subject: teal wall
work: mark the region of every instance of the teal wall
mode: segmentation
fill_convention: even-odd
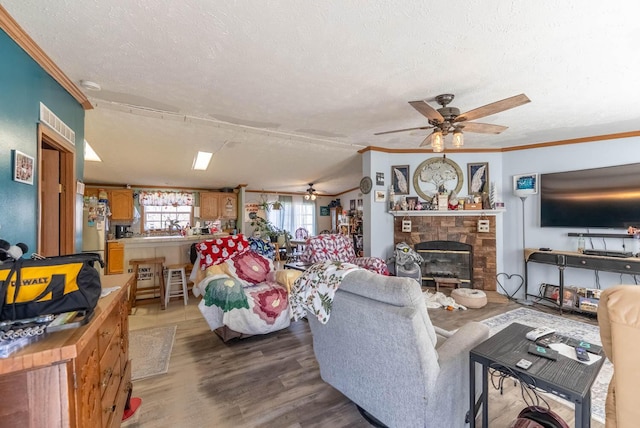
[[[38,195],[37,190],[37,169],[33,186],[12,181],[12,150],[16,149],[35,158],[36,164],[38,147],[37,134],[37,126],[39,119],[39,103],[42,102],[67,125],[74,130],[76,139],[76,178],[83,179],[84,149],[84,111],[81,105],[60,85],[50,76],[4,32],[0,29],[0,237],[12,243],[23,242],[29,246],[29,253],[36,251],[36,243],[38,227],[37,210]],[[76,251],[81,240],[82,231],[76,224]]]

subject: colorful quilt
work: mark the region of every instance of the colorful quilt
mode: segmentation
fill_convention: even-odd
[[[315,315],[320,322],[324,324],[328,322],[335,293],[344,277],[350,272],[362,269],[354,264],[337,261],[325,261],[313,265],[309,268],[296,280],[289,296],[289,301],[292,315],[296,321],[306,316],[307,311]]]
[[[269,333],[289,326],[290,318],[287,287],[276,282],[272,260],[250,250],[237,253],[219,263],[206,268],[204,277],[193,289],[194,296],[203,295],[199,308],[212,331],[224,325],[237,332],[250,335]]]

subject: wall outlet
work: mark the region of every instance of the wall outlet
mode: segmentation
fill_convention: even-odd
[[[478,232],[486,233],[490,232],[489,220],[478,220],[478,224],[477,226]]]

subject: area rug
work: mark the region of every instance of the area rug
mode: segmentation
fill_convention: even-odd
[[[170,326],[156,327],[130,331],[129,336],[129,356],[132,362],[132,380],[137,380],[144,379],[149,377],[167,373],[169,367],[169,363],[177,326]]]
[[[481,321],[490,328],[490,335],[495,334],[514,322],[534,327],[545,326],[553,327],[559,334],[579,339],[596,344],[601,345],[598,327],[593,325],[525,308],[519,308]],[[606,359],[604,364],[592,387],[592,418],[604,424],[605,418],[605,403],[608,386],[613,373],[613,367],[610,360]],[[550,397],[565,404],[569,407],[573,407],[573,404],[554,395],[549,394]]]

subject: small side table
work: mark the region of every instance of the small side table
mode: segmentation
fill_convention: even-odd
[[[293,262],[291,263],[287,263],[284,265],[284,269],[292,269],[301,271],[305,271],[307,269],[312,266],[312,264],[299,262]]]
[[[591,387],[604,363],[604,355],[595,363],[587,365],[561,355],[554,361],[527,353],[528,346],[533,342],[525,338],[526,333],[535,328],[517,323],[513,323],[477,346],[470,351],[470,406],[472,410],[470,420],[470,428],[475,428],[475,417],[480,406],[482,407],[482,427],[488,427],[488,370],[492,368],[507,374],[516,373],[519,377],[519,381],[534,385],[543,390],[575,403],[575,426],[581,428],[590,428],[591,420]],[[482,392],[477,402],[475,391],[475,372],[477,363],[482,364]],[[529,360],[534,364],[526,371],[514,366],[522,358]]]
[[[460,279],[456,278],[448,277],[433,277],[434,283],[435,281],[436,292],[439,292],[439,287],[442,286],[454,286],[452,287],[457,288],[459,287],[461,283]]]

